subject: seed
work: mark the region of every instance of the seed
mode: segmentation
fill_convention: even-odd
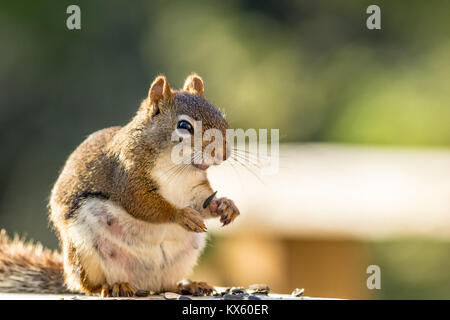
[[[226,294],[223,296],[224,300],[243,300],[244,298],[245,297],[241,294]]]
[[[230,290],[230,291],[232,294],[236,294],[245,293],[245,288],[241,287],[232,287]]]
[[[304,291],[304,288],[297,288],[290,294],[295,297],[299,297],[303,295]]]
[[[253,284],[249,286],[248,292],[251,294],[268,294],[270,291],[270,289],[268,285],[264,284]]]
[[[230,293],[231,288],[229,287],[215,287],[215,290],[213,295],[218,296],[222,296],[226,294]]]
[[[164,293],[164,299],[169,300],[178,300],[180,295],[176,293],[171,292],[168,292]]]
[[[217,193],[217,191],[216,191],[206,199],[203,204],[203,208],[206,209],[209,205],[210,203],[213,199]]]
[[[150,291],[144,290],[137,290],[135,294],[138,297],[146,297],[150,295]]]

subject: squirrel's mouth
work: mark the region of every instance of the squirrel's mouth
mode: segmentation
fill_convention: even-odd
[[[204,171],[208,169],[209,167],[209,165],[205,164],[201,163],[203,164],[199,164],[193,163],[192,165],[197,168]]]

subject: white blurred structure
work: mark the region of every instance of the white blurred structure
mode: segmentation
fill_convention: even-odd
[[[305,145],[280,145],[280,169],[278,174],[271,176],[262,176],[260,181],[251,173],[239,166],[224,165],[210,169],[209,175],[214,189],[219,191],[218,195],[233,198],[241,211],[241,216],[231,225],[222,229],[219,233],[248,232],[274,235],[279,234],[295,237],[348,237],[364,239],[373,239],[396,235],[424,235],[436,237],[450,238],[450,150],[416,149],[318,144]],[[219,227],[219,223],[209,222],[216,231]]]

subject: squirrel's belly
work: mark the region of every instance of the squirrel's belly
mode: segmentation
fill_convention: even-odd
[[[205,244],[205,234],[189,232],[176,224],[153,224],[135,219],[122,208],[111,201],[98,199],[88,199],[80,208],[75,219],[69,226],[73,244],[82,251],[84,256],[87,261],[86,266],[92,266],[91,269],[85,270],[89,279],[105,279],[108,284],[119,282],[128,282],[136,289],[156,291],[171,290],[177,282],[188,276],[196,262],[199,255]],[[98,276],[102,273],[103,277]]]

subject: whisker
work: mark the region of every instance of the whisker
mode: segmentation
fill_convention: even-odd
[[[255,154],[255,153],[245,149],[235,147],[231,150],[236,152],[245,153],[251,155],[252,155],[257,158],[261,158],[266,161],[269,161],[270,157],[269,155],[264,155],[264,156],[259,153]],[[278,157],[282,158],[286,158],[285,156],[278,154]]]
[[[236,159],[239,159],[243,161],[247,162],[251,165],[259,169],[263,168],[257,163],[253,163],[255,162],[250,161],[250,159],[246,158],[241,155],[237,154],[233,154],[231,158],[236,161],[238,160]]]
[[[227,164],[231,166],[234,172],[237,177],[237,178],[239,181],[239,183],[242,189],[242,182],[241,177],[238,172],[235,166],[234,166],[232,162],[227,162]]]
[[[248,150],[237,149],[232,151],[235,153],[233,154],[238,154],[245,157],[249,157],[248,158],[260,163],[260,162],[264,161],[266,162],[270,161],[270,158],[267,156],[259,155],[249,152],[246,151]]]
[[[238,149],[236,148],[231,150],[235,152],[236,153],[244,154],[250,156],[251,156],[255,158],[259,158],[260,156],[256,153],[251,152],[248,150],[242,149]]]
[[[239,164],[255,176],[261,183],[265,185],[265,184],[257,174],[250,168],[244,163],[242,163],[239,159],[235,159],[237,162]]]

